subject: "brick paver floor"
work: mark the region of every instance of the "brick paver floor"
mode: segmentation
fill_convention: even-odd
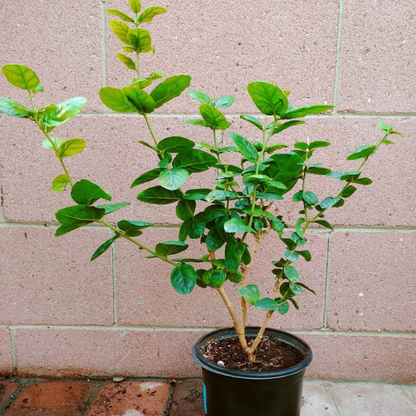
[[[203,416],[202,380],[141,380],[137,379],[97,380],[74,380],[0,379],[0,415],[9,416],[158,416]],[[405,386],[377,383],[350,382],[352,383],[314,381],[306,380],[304,386],[301,416],[416,416],[416,385]]]

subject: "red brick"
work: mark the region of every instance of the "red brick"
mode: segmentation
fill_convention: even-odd
[[[51,102],[61,102],[72,97],[83,96],[88,99],[86,109],[95,110],[102,108],[97,92],[102,85],[102,53],[101,30],[101,11],[99,2],[83,2],[81,6],[67,14],[68,4],[62,0],[58,0],[52,9],[46,0],[35,1],[17,0],[13,2],[2,2],[2,30],[0,36],[0,43],[8,46],[0,50],[0,60],[3,64],[17,62],[31,67],[38,75],[46,92],[35,96],[34,101],[37,108],[47,105]],[[8,96],[29,106],[28,93],[11,86],[3,76],[0,76],[0,89],[3,96]]]
[[[331,249],[330,294],[328,323],[330,327],[337,330],[414,332],[416,328],[416,315],[414,289],[414,271],[416,267],[416,262],[414,254],[416,250],[416,233],[384,232],[340,232],[333,235]]]
[[[179,382],[176,386],[174,392],[171,410],[171,416],[205,416],[203,404],[202,385],[202,381],[188,381],[184,382]]]
[[[166,8],[168,13],[156,17],[149,28],[156,51],[156,55],[144,54],[141,60],[142,71],[145,75],[156,70],[170,75],[187,74],[192,76],[191,90],[203,90],[215,99],[221,95],[230,94],[236,96],[236,103],[230,108],[233,113],[243,111],[248,113],[257,111],[246,90],[247,84],[259,79],[276,83],[284,89],[289,88],[299,98],[299,105],[332,102],[335,74],[338,14],[339,1],[335,1],[294,3],[290,0],[281,1],[278,5],[272,0],[253,3],[249,0],[225,2],[218,0],[208,3],[198,0],[184,7],[179,3],[162,0],[157,4]],[[119,41],[109,30],[108,39],[109,86],[123,87],[134,72],[125,69],[115,56],[121,50]],[[199,104],[195,101],[185,97],[176,99],[162,108],[162,112],[196,112]],[[122,0],[111,0],[106,3],[108,8],[119,8],[127,12],[126,2]],[[293,26],[288,22],[302,22]]]
[[[199,367],[194,363],[191,354],[192,346],[203,333],[198,331],[162,331],[144,330],[136,331],[127,329],[123,330],[51,329],[18,329],[16,334],[18,372],[19,376],[41,376],[57,378],[62,377],[81,377],[100,376],[104,377],[125,376],[135,377],[152,376],[177,377],[194,377],[200,375]]]
[[[414,383],[416,379],[416,347],[415,338],[411,336],[405,337],[391,335],[375,336],[369,335],[365,336],[356,334],[339,334],[335,333],[305,334],[299,335],[311,346],[314,356],[313,361],[306,374],[307,378],[326,380],[382,381],[396,383]]]
[[[169,385],[161,382],[133,382],[128,381],[120,383],[110,383],[103,386],[99,392],[87,416],[117,416],[121,415],[142,416],[163,416],[165,407],[166,407],[169,394]]]
[[[414,112],[416,107],[415,80],[413,74],[416,68],[412,40],[416,35],[416,28],[414,24],[414,5],[410,2],[392,2],[388,0],[378,0],[375,7],[375,2],[368,0],[357,2],[346,2],[343,19],[339,111],[356,111],[370,113],[378,112],[385,113],[397,113]]]
[[[31,415],[54,416],[79,416],[82,412],[86,410],[86,402],[92,389],[92,385],[86,382],[42,382],[27,386],[19,395],[15,401],[5,414],[5,416],[22,416]]]
[[[15,393],[19,387],[19,383],[14,381],[13,381],[4,380],[0,381],[0,411],[8,401],[13,399]]]
[[[8,376],[12,374],[13,370],[12,365],[12,352],[11,339],[11,335],[9,330],[5,328],[0,328],[0,375],[4,376]]]
[[[76,230],[70,235],[55,237],[51,228],[0,227],[0,278],[4,289],[3,300],[7,306],[0,309],[0,319],[3,323],[18,324],[96,324],[112,325],[113,321],[113,279],[111,263],[111,251],[104,254],[101,259],[94,262],[90,261],[91,254],[110,236],[107,232],[99,230]]]

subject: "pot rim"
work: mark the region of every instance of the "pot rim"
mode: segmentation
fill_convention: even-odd
[[[311,362],[313,357],[312,351],[309,345],[302,339],[288,332],[271,328],[265,330],[264,335],[268,335],[276,338],[280,341],[295,347],[300,352],[306,356],[299,364],[285,369],[266,372],[255,372],[230,369],[219,366],[204,357],[201,351],[200,347],[213,338],[223,339],[236,337],[236,332],[234,327],[216,329],[208,333],[203,336],[197,341],[192,349],[192,356],[195,362],[204,369],[214,373],[229,377],[243,379],[248,379],[267,380],[288,377],[305,371]],[[246,327],[246,336],[255,336],[261,327]]]

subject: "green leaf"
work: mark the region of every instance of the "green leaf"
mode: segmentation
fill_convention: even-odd
[[[134,180],[131,186],[131,188],[132,188],[141,184],[146,183],[155,179],[159,177],[159,175],[163,170],[163,168],[158,168],[151,170],[144,173]]]
[[[337,203],[339,202],[340,198],[341,197],[334,197],[336,198],[331,197],[327,197],[320,203],[320,207],[323,209],[327,209],[332,207]]]
[[[221,269],[217,269],[213,271],[210,277],[210,280],[209,285],[212,287],[220,287],[226,281],[227,275],[225,270]]]
[[[126,96],[127,100],[131,103],[140,114],[145,114],[153,112],[155,108],[155,103],[151,96],[143,90],[138,88],[133,83],[133,86],[129,87],[122,88],[122,93]]]
[[[287,111],[288,107],[288,101],[286,95],[276,86],[272,84],[264,82],[258,81],[249,84],[247,88],[250,95],[253,101],[256,106],[263,114],[277,116],[281,116]]]
[[[227,95],[226,96],[222,96],[217,99],[214,104],[214,107],[217,108],[227,108],[231,106],[234,103],[235,99],[234,97]]]
[[[227,272],[227,279],[232,282],[237,284],[241,282],[243,278],[242,273],[240,272]]]
[[[311,191],[307,191],[302,193],[302,199],[308,204],[313,205],[318,203],[319,201],[317,196]]]
[[[200,91],[190,91],[192,92],[188,92],[187,95],[202,103],[202,104],[206,104],[212,106],[213,103],[212,102],[211,98],[206,94]]]
[[[369,178],[357,178],[352,180],[352,183],[363,185],[369,185],[373,183],[371,179]]]
[[[312,105],[312,106],[296,108],[285,113],[282,117],[282,119],[288,119],[301,118],[311,114],[318,114],[334,108],[334,106],[328,105]]]
[[[297,285],[300,286],[305,289],[316,295],[316,292],[304,284],[299,282],[297,282]]]
[[[149,188],[138,194],[137,199],[140,201],[151,204],[162,205],[170,204],[182,199],[182,192],[175,190],[168,190],[160,186]]]
[[[188,120],[184,121],[185,124],[197,126],[206,127],[210,127],[208,123],[203,120],[195,119],[191,119],[193,120]]]
[[[367,159],[370,156],[376,151],[377,147],[375,146],[366,145],[358,148],[351,153],[347,158],[347,160]]]
[[[285,199],[279,194],[270,192],[257,192],[257,197],[259,198],[273,200],[281,200]]]
[[[109,108],[114,111],[122,113],[127,113],[134,112],[137,110],[128,99],[126,96],[120,89],[108,87],[100,88],[100,97],[102,102]]]
[[[178,154],[173,161],[173,167],[178,168],[184,168],[190,172],[188,173],[193,173],[202,172],[208,170],[212,166],[216,165],[217,159],[208,153],[204,151],[195,149],[190,149],[179,153]]]
[[[71,195],[72,199],[78,204],[92,205],[96,201],[101,198],[110,201],[112,199],[110,195],[102,190],[99,186],[87,180],[83,179],[74,184],[72,188]]]
[[[118,53],[116,55],[121,62],[128,68],[134,70],[136,70],[136,65],[132,59],[127,56],[123,54]]]
[[[226,210],[224,206],[222,205],[211,205],[206,208],[203,213],[205,221],[208,223],[218,218],[222,217],[226,215]]]
[[[183,199],[196,201],[197,200],[206,200],[207,195],[211,192],[211,189],[202,188],[200,189],[194,189],[186,191],[185,196],[184,194]]]
[[[15,101],[12,100],[5,97],[0,97],[0,112],[2,112],[10,116],[21,118],[27,118],[33,113],[29,109],[20,104]]]
[[[64,143],[64,140],[58,138],[52,137],[50,139],[45,139],[42,143],[42,147],[46,149],[54,149],[54,147],[51,142],[52,141],[57,149],[58,148]]]
[[[65,189],[67,185],[70,185],[70,178],[65,174],[61,174],[63,175],[58,175],[52,182],[51,189],[56,193],[62,193]]]
[[[332,225],[328,222],[324,220],[315,220],[314,223],[317,223],[321,225],[326,228],[333,229]]]
[[[196,208],[196,202],[192,200],[180,200],[176,208],[176,213],[177,217],[183,221],[186,221],[190,220],[194,217],[194,213]]]
[[[152,226],[153,224],[148,222],[123,220],[117,223],[118,228],[124,232],[127,236],[134,237],[140,236],[142,233],[142,229]]]
[[[285,130],[290,127],[294,126],[295,125],[304,124],[304,121],[298,120],[294,120],[282,124],[277,127],[274,129],[272,134],[274,135],[279,133]]]
[[[231,272],[237,272],[240,265],[242,257],[244,253],[246,245],[243,243],[239,243],[235,238],[227,243],[225,250],[225,265],[227,269]]]
[[[141,2],[140,0],[129,0],[130,7],[133,12],[133,13],[138,14],[141,10],[142,7]]]
[[[297,282],[299,279],[299,273],[296,267],[292,265],[289,265],[284,267],[284,273],[290,282]]]
[[[297,181],[302,175],[302,166],[298,164],[303,162],[302,158],[296,154],[292,153],[288,153],[286,154],[277,154],[270,156],[270,159],[273,163],[270,164],[267,169],[266,174],[274,180],[281,183],[286,184],[287,190],[283,192],[275,192],[282,194],[288,191],[293,188]]]
[[[301,295],[303,293],[303,289],[295,283],[290,283],[289,286],[291,291],[296,295]]]
[[[61,144],[58,149],[57,148],[56,154],[59,159],[61,159],[65,157],[70,157],[80,153],[84,150],[86,144],[85,140],[81,139],[69,139]]]
[[[128,16],[128,15],[121,11],[116,9],[108,9],[107,12],[108,14],[117,16],[118,17],[125,21],[125,22],[134,23],[134,20]]]
[[[311,261],[312,257],[309,251],[307,250],[303,250],[305,251],[297,251],[297,253],[303,257],[307,262]]]
[[[225,222],[224,226],[224,230],[228,233],[245,232],[254,232],[254,229],[249,226],[245,224],[241,218],[233,218]]]
[[[177,254],[184,251],[188,248],[188,244],[185,243],[181,241],[165,241],[167,242],[159,243],[157,244],[155,250],[156,254],[161,257],[166,258],[171,255],[176,254]]]
[[[238,194],[234,192],[218,190],[213,190],[215,191],[211,191],[207,196],[205,200],[211,203],[215,201],[224,201],[228,199],[234,199],[238,198]]]
[[[298,260],[299,256],[300,255],[296,252],[293,252],[289,250],[285,250],[284,253],[285,256],[287,260],[291,261],[289,262],[294,262]]]
[[[259,289],[257,285],[252,284],[241,288],[238,291],[241,296],[245,299],[248,304],[254,305],[260,298],[260,293]]]
[[[279,306],[276,301],[270,298],[264,298],[259,300],[254,304],[254,306],[257,310],[258,309],[265,311],[275,311],[279,309]]]
[[[228,134],[233,141],[247,160],[252,163],[256,163],[258,159],[258,153],[256,149],[253,144],[243,137],[236,133],[230,132]]]
[[[207,104],[202,104],[199,108],[200,113],[205,122],[205,124],[213,129],[225,130],[232,124],[227,121],[225,117],[220,111],[213,107]]]
[[[130,204],[129,202],[121,202],[123,203],[109,204],[97,205],[97,208],[104,209],[105,211],[105,215],[112,213]]]
[[[258,129],[263,130],[263,126],[262,125],[258,120],[258,119],[250,115],[249,115],[243,114],[245,115],[240,115],[240,118],[246,121],[247,121],[257,127]]]
[[[150,34],[147,30],[140,28],[136,28],[128,31],[128,35],[129,43],[132,47],[137,53],[146,53],[154,50],[152,46],[152,42]]]
[[[154,6],[153,6],[144,10],[140,15],[137,20],[138,25],[139,24],[144,23],[150,23],[155,16],[159,15],[164,13],[168,11],[162,7]]]
[[[52,104],[46,107],[44,111],[41,115],[41,119],[43,124],[48,127],[55,127],[62,124],[67,121],[73,118],[82,110],[85,105],[87,101],[84,97],[76,97],[57,104],[56,105]]]
[[[278,304],[278,308],[277,309],[279,313],[279,314],[283,315],[287,313],[289,310],[289,304],[287,301],[284,303]]]
[[[128,25],[122,22],[113,20],[109,22],[112,32],[125,44],[132,46],[131,41],[129,35],[130,29]]]
[[[98,220],[99,220],[103,217],[105,213],[104,209],[97,208],[92,206],[84,205],[77,205],[62,209],[56,212],[55,216],[58,222],[62,224],[57,230],[55,234],[57,236],[59,236]]]
[[[104,253],[112,244],[112,243],[120,236],[116,235],[115,236],[111,238],[102,244],[94,253],[91,258],[91,261],[95,259]]]
[[[155,109],[160,107],[167,102],[180,95],[185,89],[189,87],[190,83],[191,77],[187,75],[179,75],[168,78],[157,86],[150,94],[156,104]]]
[[[181,151],[191,149],[195,146],[195,142],[191,140],[178,136],[173,136],[165,138],[158,143],[158,149],[164,151],[168,151],[171,153],[178,153]]]
[[[191,293],[195,286],[197,279],[197,275],[195,269],[190,265],[183,263],[173,269],[171,275],[171,283],[174,289],[179,293],[185,295]]]
[[[310,143],[308,147],[310,149],[308,150],[313,150],[317,148],[322,148],[330,146],[331,143],[326,141],[314,141]]]
[[[200,213],[193,218],[188,220],[187,223],[187,228],[188,236],[192,239],[199,239],[204,233],[206,224],[204,220],[203,215],[204,214]],[[192,201],[187,201],[190,202],[194,202]]]
[[[160,174],[158,180],[159,184],[164,188],[170,190],[176,190],[180,188],[185,182],[189,175],[188,170],[180,168],[174,168],[172,169],[164,169]]]
[[[223,246],[225,242],[221,236],[216,228],[211,228],[211,229],[208,234],[205,242],[206,244],[207,249],[211,251],[215,251],[222,247]]]
[[[8,82],[14,86],[27,91],[32,91],[40,85],[40,81],[38,77],[35,72],[26,66],[18,64],[7,64],[2,67],[2,71]]]
[[[357,188],[352,185],[350,185],[341,191],[339,195],[344,198],[351,197],[349,196],[353,195]]]

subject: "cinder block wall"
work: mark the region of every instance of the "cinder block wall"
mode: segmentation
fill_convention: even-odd
[[[167,8],[170,13],[156,18],[150,28],[157,55],[143,57],[142,64],[145,74],[157,69],[169,75],[191,74],[192,89],[203,90],[215,98],[226,93],[236,96],[236,104],[228,111],[233,130],[254,140],[255,132],[237,118],[241,112],[257,114],[246,90],[246,84],[259,78],[292,90],[291,99],[296,106],[324,103],[337,105],[332,114],[310,117],[306,123],[279,137],[289,144],[302,139],[331,141],[334,146],[320,152],[320,161],[332,168],[351,170],[357,167],[344,159],[346,154],[381,137],[377,121],[387,122],[406,135],[395,139],[397,145],[383,148],[365,171],[375,184],[360,188],[343,209],[333,211],[329,217],[336,226],[334,231],[316,229],[309,235],[313,261],[300,267],[306,282],[317,291],[318,296],[306,294],[299,298],[301,310],[273,318],[271,326],[290,329],[311,343],[315,356],[308,378],[415,382],[416,369],[415,302],[416,236],[415,193],[416,128],[416,0],[405,0],[278,0],[160,1],[156,4]],[[169,286],[169,268],[122,241],[95,262],[88,261],[92,253],[110,235],[106,229],[92,226],[56,239],[54,211],[71,203],[68,193],[56,195],[49,191],[51,180],[62,171],[51,153],[41,148],[43,138],[31,122],[0,116],[1,197],[0,224],[0,371],[2,375],[39,376],[198,376],[199,371],[190,358],[190,346],[209,328],[231,325],[226,311],[214,291],[199,289],[183,298]],[[112,218],[149,221],[159,223],[143,235],[150,246],[161,240],[175,239],[178,231],[170,208],[138,204],[130,184],[140,173],[154,166],[153,155],[137,141],[150,139],[141,117],[113,114],[101,104],[97,91],[104,85],[123,87],[130,75],[113,55],[120,50],[118,40],[109,34],[106,7],[128,10],[127,1],[3,0],[0,5],[0,65],[16,61],[32,67],[39,75],[46,92],[36,96],[36,107],[81,95],[89,99],[83,114],[54,131],[54,135],[65,138],[83,137],[88,143],[84,153],[67,161],[73,178],[87,177],[107,190],[116,202],[130,201],[134,204]],[[178,134],[199,141],[211,140],[206,130],[184,126],[183,121],[196,116],[197,105],[185,95],[163,108],[164,112],[150,117],[159,138]],[[263,289],[272,278],[266,268],[278,243],[272,239],[262,248],[263,258],[256,262],[255,274],[259,276]],[[26,102],[25,92],[12,89],[1,76],[0,94]],[[314,189],[322,198],[329,187]],[[250,322],[258,324],[258,312]],[[199,183],[207,186],[209,177]]]

